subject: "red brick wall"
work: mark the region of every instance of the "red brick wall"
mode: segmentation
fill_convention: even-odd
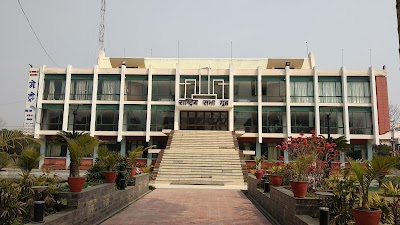
[[[390,131],[390,125],[389,110],[388,95],[387,82],[387,78],[384,76],[377,76],[376,79],[377,106],[378,110],[378,118],[379,130],[379,134],[384,134]]]

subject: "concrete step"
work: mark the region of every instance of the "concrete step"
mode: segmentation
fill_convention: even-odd
[[[163,167],[162,172],[168,172],[185,173],[189,173],[189,172],[197,174],[208,173],[238,173],[242,174],[242,170],[239,168],[225,168],[227,169],[219,168],[212,169],[196,168],[183,168],[185,169],[179,168],[164,168]]]
[[[241,179],[243,178],[243,174],[234,174],[224,175],[223,173],[221,174],[206,174],[208,173],[200,174],[186,174],[180,173],[176,174],[162,173],[158,173],[158,176],[162,177],[175,178],[212,178],[216,179],[223,178],[232,178]]]

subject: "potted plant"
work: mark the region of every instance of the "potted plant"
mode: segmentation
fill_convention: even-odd
[[[39,163],[41,156],[40,152],[33,146],[25,146],[18,158],[18,167],[24,172],[31,172],[33,168],[38,168]]]
[[[254,158],[256,166],[256,168],[255,175],[258,180],[262,180],[261,179],[263,175],[263,170],[261,170],[261,164],[264,160],[266,158],[263,156],[259,157],[255,156]]]
[[[372,181],[378,179],[384,172],[384,171],[392,168],[400,163],[400,157],[384,156],[374,156],[372,160],[363,163],[359,161],[350,161],[351,170],[354,174],[356,178],[359,183],[359,193],[361,197],[361,207],[352,209],[352,213],[354,217],[356,225],[378,225],[381,217],[382,211],[376,208],[370,208],[368,199],[369,195],[369,187]]]
[[[94,148],[101,142],[95,138],[90,136],[88,133],[80,132],[74,132],[74,133],[64,131],[60,132],[54,137],[53,142],[63,145],[66,145],[69,151],[70,157],[70,175],[68,178],[68,182],[69,188],[71,192],[80,192],[83,188],[85,181],[85,177],[79,177],[79,167],[82,158],[92,153]]]
[[[144,146],[140,146],[134,149],[128,153],[129,155],[129,159],[131,166],[131,177],[134,177],[136,174],[136,165],[135,163],[136,159],[142,157],[143,152],[149,149],[152,149],[156,147],[156,145],[152,145],[145,148]]]
[[[98,151],[97,151],[99,159],[106,165],[107,169],[107,171],[104,171],[105,182],[108,183],[113,183],[115,182],[117,173],[116,173],[115,169],[119,155],[119,153],[111,151],[107,148],[108,147],[104,145],[100,147],[99,147]]]
[[[279,165],[274,165],[276,166],[272,166],[270,170],[270,176],[271,184],[274,186],[281,186],[283,181],[283,176],[285,169],[284,167]]]
[[[308,187],[309,173],[310,167],[314,160],[314,156],[312,155],[301,155],[293,162],[291,168],[293,173],[292,174],[292,179],[290,180],[290,184],[294,197],[300,198],[304,198],[306,196]]]

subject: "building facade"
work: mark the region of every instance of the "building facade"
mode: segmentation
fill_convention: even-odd
[[[381,139],[390,139],[386,71],[370,68],[363,70],[349,70],[343,67],[335,70],[322,70],[316,67],[314,56],[311,52],[308,58],[288,59],[229,59],[109,58],[101,51],[97,64],[92,68],[49,68],[45,66],[31,69],[28,84],[25,126],[33,129],[34,136],[44,141],[40,152],[45,156],[40,165],[57,165],[69,167],[67,149],[52,145],[49,140],[60,130],[73,131],[75,111],[75,128],[79,131],[87,131],[93,136],[105,141],[109,148],[124,154],[139,145],[156,144],[158,148],[165,148],[168,130],[216,130],[239,131],[245,133],[238,139],[241,150],[248,150],[246,158],[250,160],[255,155],[265,154],[271,161],[286,156],[274,147],[291,136],[310,133],[312,129],[318,134],[328,135],[328,114],[331,134],[333,138],[344,136],[350,141],[353,151],[345,154],[353,158],[368,159],[372,158],[372,144],[379,144]],[[157,157],[156,151],[145,153],[144,157],[149,163]],[[347,156],[342,154],[342,160]]]

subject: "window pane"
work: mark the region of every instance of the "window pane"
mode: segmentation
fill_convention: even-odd
[[[42,130],[62,130],[63,116],[63,110],[57,109],[43,109],[42,114],[43,112],[42,121]]]
[[[71,82],[70,99],[73,100],[91,100],[92,98],[93,81],[91,80],[72,80]]]
[[[65,96],[65,80],[45,80],[44,95],[44,100],[64,100]]]
[[[119,101],[120,89],[120,81],[118,80],[99,80],[98,87],[98,100],[115,101]]]
[[[129,80],[127,81],[126,82],[126,100],[129,101],[147,101],[148,81],[146,80]]]

